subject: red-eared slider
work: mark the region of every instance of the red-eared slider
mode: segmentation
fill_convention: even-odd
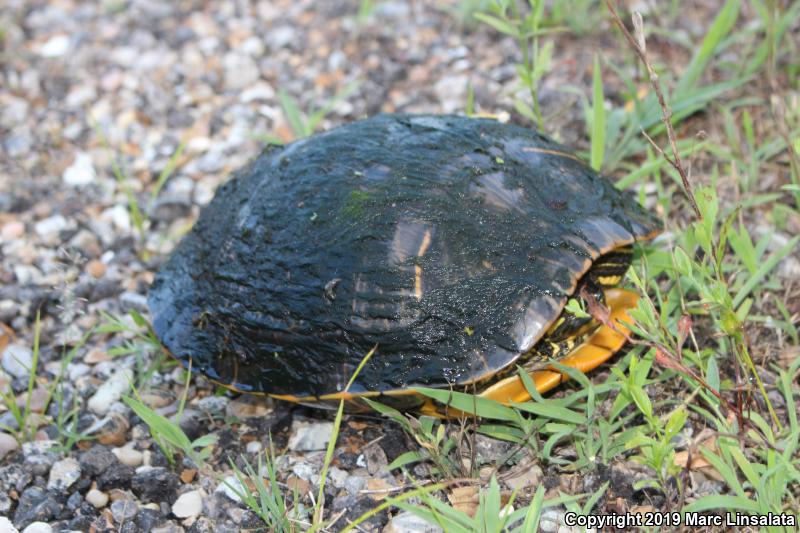
[[[364,355],[378,346],[345,397],[356,404],[359,396],[385,395],[377,399],[406,407],[422,401],[410,391],[415,386],[446,388],[473,385],[482,395],[503,401],[528,399],[516,369],[518,365],[530,370],[540,391],[556,386],[564,376],[546,367],[549,356],[587,372],[606,360],[625,343],[621,335],[595,321],[562,311],[569,299],[587,291],[611,309],[612,318],[619,319],[637,302],[634,293],[615,288],[630,263],[631,243],[657,235],[660,226],[638,204],[562,146],[536,132],[486,119],[424,115],[379,115],[267,151],[223,185],[158,273],[148,298],[155,331],[168,350],[183,363],[232,389],[318,405],[338,399]]]

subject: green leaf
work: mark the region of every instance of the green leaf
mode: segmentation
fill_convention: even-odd
[[[421,453],[417,451],[409,451],[404,453],[399,456],[386,467],[389,471],[414,463],[415,463],[423,460],[427,458]]]
[[[169,178],[176,167],[178,160],[181,156],[186,146],[185,142],[181,142],[161,172],[151,193],[151,199],[155,199],[158,195],[166,182]]]
[[[465,109],[465,114],[470,117],[474,116],[475,112],[474,93],[474,88],[471,83],[468,83],[467,88],[467,99]]]
[[[523,411],[535,414],[538,416],[561,421],[570,424],[583,425],[587,423],[586,417],[580,413],[566,408],[555,405],[549,402],[545,403],[526,402],[524,403],[511,403],[512,406]]]
[[[761,265],[757,272],[748,279],[733,299],[733,307],[737,308],[750,293],[763,279],[767,274],[775,268],[780,261],[794,249],[795,249],[800,241],[800,236],[795,236],[784,246],[773,254],[765,261]]]
[[[306,120],[299,108],[295,99],[290,96],[282,87],[279,91],[279,99],[285,115],[293,131],[294,135],[298,138],[302,138],[310,135],[306,122]]]
[[[415,388],[414,390],[443,404],[449,406],[467,413],[474,414],[481,417],[510,421],[516,421],[518,415],[511,409],[495,401],[480,397],[455,391],[427,388]]]
[[[675,247],[673,255],[675,263],[675,266],[679,273],[691,277],[692,273],[692,262],[685,251],[679,247]]]
[[[758,503],[743,496],[719,495],[715,494],[702,497],[684,507],[682,512],[687,513],[700,512],[712,510],[720,510],[729,511],[736,510],[745,511],[754,514],[760,513],[761,509]]]
[[[519,29],[508,21],[485,13],[475,13],[474,17],[480,21],[490,26],[500,32],[513,37],[519,37]]]
[[[599,56],[595,55],[594,63],[593,84],[593,112],[591,142],[591,165],[594,170],[599,171],[602,166],[605,152],[606,134],[606,115],[604,101],[604,94]]]
[[[665,429],[665,435],[668,440],[671,439],[681,431],[685,425],[688,416],[688,412],[682,406],[673,412],[667,422]]]
[[[701,45],[697,50],[676,87],[675,94],[683,94],[690,93],[695,84],[706,69],[710,60],[716,52],[721,42],[730,32],[734,26],[738,17],[739,5],[739,0],[728,0],[719,12],[707,33]]]
[[[709,358],[707,365],[706,372],[706,381],[711,388],[715,391],[720,392],[720,379],[719,370],[716,358],[713,353]]]
[[[191,448],[203,448],[209,446],[215,445],[218,439],[216,434],[208,434],[195,439],[191,444]]]
[[[166,440],[166,442],[181,450],[186,451],[191,449],[191,442],[181,428],[175,423],[157,413],[137,399],[130,397],[123,397],[123,400],[148,426],[154,439],[159,440]]]

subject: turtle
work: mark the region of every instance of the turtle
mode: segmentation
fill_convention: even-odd
[[[637,305],[637,294],[618,287],[631,262],[633,244],[659,234],[661,224],[632,198],[584,163],[572,150],[533,130],[488,118],[418,114],[378,114],[281,146],[271,146],[220,186],[193,226],[159,268],[148,296],[154,331],[167,350],[184,365],[233,390],[323,407],[344,400],[350,409],[359,411],[367,397],[400,408],[440,414],[445,407],[418,394],[418,387],[473,391],[478,395],[505,403],[531,398],[519,371],[527,372],[541,393],[566,379],[552,364],[553,360],[585,372],[602,364],[625,344],[627,311]],[[610,310],[609,320],[598,320],[566,304],[572,298],[579,305],[598,304]],[[346,387],[367,353],[372,355]]]

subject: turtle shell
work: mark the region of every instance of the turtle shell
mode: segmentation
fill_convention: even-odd
[[[636,203],[565,148],[537,132],[491,120],[449,116],[389,114],[363,120],[278,148],[270,148],[223,185],[158,273],[148,297],[156,334],[174,356],[211,378],[239,390],[297,397],[317,397],[342,391],[364,356],[374,347],[378,347],[351,387],[349,392],[395,391],[417,385],[443,387],[474,382],[495,374],[530,349],[556,320],[577,282],[600,254],[658,233],[658,224]]]

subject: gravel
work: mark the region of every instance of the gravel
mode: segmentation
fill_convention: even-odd
[[[295,419],[292,424],[292,435],[288,442],[289,449],[296,452],[303,451],[316,451],[325,449],[331,437],[333,430],[333,423],[328,421],[307,421]]]
[[[149,466],[142,466],[137,469],[131,480],[131,487],[133,491],[139,498],[142,502],[174,502],[176,490],[180,483],[180,479],[177,475],[166,468],[157,466],[153,467]]]
[[[195,517],[201,513],[203,504],[203,495],[201,491],[197,490],[193,490],[180,495],[172,506],[172,511],[175,516],[182,519],[184,518]]]
[[[109,500],[109,496],[105,493],[96,489],[91,489],[87,492],[85,500],[96,508],[100,509],[106,506]]]
[[[48,490],[59,492],[64,492],[81,478],[81,470],[79,461],[73,458],[66,458],[54,463],[51,468],[49,474],[49,480],[47,486]]]
[[[106,382],[102,384],[95,394],[88,400],[88,408],[93,412],[99,415],[105,415],[109,410],[112,404],[120,399],[128,389],[134,377],[133,372],[128,369],[120,369],[113,374]]]
[[[33,351],[27,347],[15,344],[9,344],[2,353],[2,368],[9,374],[18,378],[27,378],[33,363]]]

